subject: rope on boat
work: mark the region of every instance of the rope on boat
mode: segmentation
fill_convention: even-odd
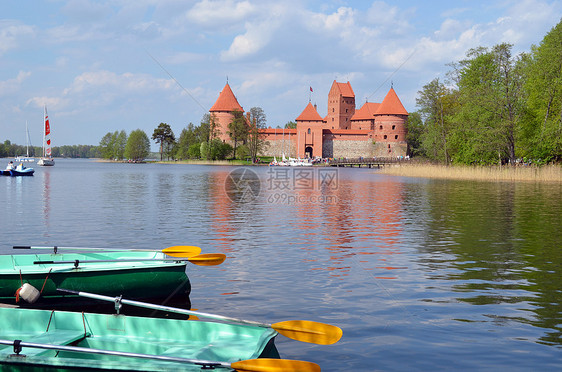
[[[82,317],[84,329],[84,338],[88,337],[86,329],[85,318],[85,314],[83,310],[82,315]]]
[[[15,295],[16,299],[16,303],[18,303],[20,299],[20,292],[23,286],[23,282],[22,273],[21,269],[19,270],[20,282],[20,287],[16,290]]]
[[[51,322],[52,318],[54,314],[55,310],[52,310],[51,313],[47,327],[46,331],[44,332],[48,332]]]
[[[42,287],[40,291],[40,293],[41,295],[48,279],[48,277],[50,273],[52,270],[52,268],[50,268],[49,272],[47,274],[44,282]]]

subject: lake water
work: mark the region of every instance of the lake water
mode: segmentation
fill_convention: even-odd
[[[193,308],[229,316],[272,323],[292,319],[312,320],[337,325],[345,332],[339,343],[326,346],[301,343],[278,335],[276,344],[282,358],[318,362],[323,371],[486,370],[559,370],[562,366],[562,186],[558,184],[463,182],[385,176],[372,169],[235,167],[164,164],[119,164],[57,158],[55,167],[37,167],[35,177],[0,177],[1,227],[3,231],[0,253],[13,254],[12,245],[99,247],[163,248],[175,245],[198,245],[205,253],[224,252],[228,258],[221,266],[204,267],[188,264]]]

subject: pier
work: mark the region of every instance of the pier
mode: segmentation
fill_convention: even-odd
[[[365,167],[370,168],[375,167],[380,168],[386,165],[394,164],[398,164],[404,162],[410,162],[409,158],[403,157],[375,157],[369,158],[361,157],[359,158],[349,158],[331,159],[328,163],[329,166],[336,167]]]

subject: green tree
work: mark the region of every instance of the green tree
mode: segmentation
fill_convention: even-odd
[[[467,58],[459,63],[458,84],[459,107],[455,119],[455,128],[451,137],[454,145],[453,156],[456,162],[467,163],[477,161],[488,163],[509,161],[515,164],[516,154],[516,145],[524,107],[522,85],[524,79],[520,65],[521,56],[514,58],[511,52],[512,45],[505,43],[494,46],[491,50],[484,48],[471,49],[468,53]]]
[[[424,120],[424,130],[421,137],[421,147],[426,155],[430,158],[435,160],[439,160],[447,164],[450,162],[449,136],[452,127],[451,116],[454,111],[454,105],[455,101],[453,92],[437,79],[435,79],[424,86],[422,90],[418,92],[419,97],[415,99],[417,104],[420,108],[419,112]]]
[[[249,123],[248,140],[248,155],[251,157],[252,163],[255,163],[258,155],[267,146],[267,142],[265,139],[265,135],[260,131],[266,127],[266,116],[262,108],[258,107],[252,107],[247,114],[247,122]]]
[[[112,159],[113,157],[114,149],[113,134],[109,132],[100,140],[99,146],[101,154],[104,159]]]
[[[407,141],[409,148],[409,154],[413,156],[421,156],[425,155],[422,146],[422,137],[424,129],[422,117],[418,111],[409,114],[407,124]]]
[[[9,140],[5,140],[3,144],[0,145],[0,157],[10,157],[11,143]]]
[[[529,155],[545,159],[562,159],[562,21],[549,31],[538,46],[533,46],[529,63],[525,88],[528,95],[528,103],[529,115],[526,121],[525,133],[529,144]]]
[[[208,142],[201,142],[200,148],[201,158],[209,160],[224,160],[232,153],[233,149],[231,145],[227,143],[223,143],[220,139],[216,138]]]
[[[241,111],[235,110],[233,113],[233,117],[231,121],[228,125],[228,134],[233,142],[233,157],[236,157],[236,150],[239,143],[246,143],[248,136],[248,124],[247,124],[243,114]]]
[[[120,160],[124,159],[125,145],[126,147],[127,140],[127,136],[126,131],[122,130],[119,132],[115,132],[114,135],[115,137],[113,149],[113,157]]]
[[[203,159],[212,160],[212,154],[217,150],[213,148],[223,142],[221,141],[213,141],[221,134],[220,130],[218,126],[218,121],[214,114],[205,114],[201,120],[200,129],[198,135],[200,136],[201,142],[200,152]]]
[[[187,127],[182,129],[178,142],[177,147],[178,145],[178,150],[176,153],[176,157],[179,159],[185,159],[189,158],[189,148],[194,144],[199,144],[197,137],[196,129],[193,123],[189,123]]]
[[[290,121],[285,124],[284,128],[289,129],[296,129],[297,125],[297,123],[292,121]]]
[[[171,153],[172,148],[175,143],[175,137],[173,132],[170,126],[166,123],[160,123],[153,133],[152,138],[158,144],[160,144],[160,159],[162,162],[164,153],[166,153],[168,160]]]
[[[201,158],[201,153],[200,149],[201,149],[200,143],[193,143],[189,148],[187,152],[187,158],[192,159],[197,159]]]
[[[144,131],[140,129],[132,131],[129,136],[126,143],[124,155],[127,158],[134,161],[141,161],[148,157],[150,153],[150,141],[148,137]]]

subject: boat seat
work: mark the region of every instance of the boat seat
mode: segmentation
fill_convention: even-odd
[[[41,334],[29,336],[20,336],[14,339],[20,339],[24,342],[65,346],[89,336],[90,336],[90,333],[84,333],[84,331],[72,330],[53,330]],[[35,356],[48,352],[53,352],[53,350],[28,347],[23,346],[20,355]],[[14,354],[13,347],[10,346],[0,350],[0,355]]]

